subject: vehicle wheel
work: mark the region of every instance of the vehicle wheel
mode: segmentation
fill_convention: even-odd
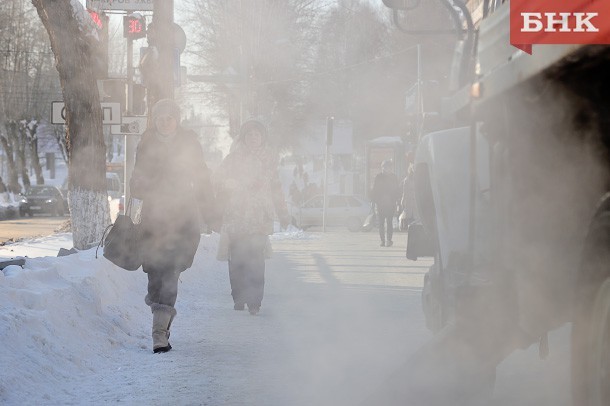
[[[29,217],[33,217],[33,212],[32,211],[28,211],[27,214]]]
[[[355,217],[349,217],[347,221],[347,227],[349,231],[354,232],[360,231],[362,228],[362,221],[359,219]]]
[[[56,210],[56,214],[58,217],[62,217],[64,214],[64,212],[62,208],[61,207],[57,207]]]
[[[422,291],[422,308],[424,315],[427,328],[435,334],[440,331],[443,326],[442,311],[442,306],[440,288],[440,277],[437,265],[435,264],[430,267],[428,271],[424,276],[424,283]]]
[[[610,377],[610,246],[610,211],[597,216],[590,228],[582,255],[583,261],[579,275],[576,309],[572,330],[572,382],[573,404],[581,406],[600,406],[610,404],[610,388],[608,384]]]
[[[19,213],[20,217],[24,217],[26,216],[26,212],[23,210],[19,210]]]

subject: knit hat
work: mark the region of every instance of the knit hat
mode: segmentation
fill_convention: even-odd
[[[152,108],[152,114],[153,122],[157,121],[157,118],[164,115],[173,117],[179,125],[181,120],[180,109],[178,105],[174,100],[170,99],[160,99]]]
[[[263,143],[265,143],[268,134],[266,126],[260,121],[255,119],[249,119],[242,124],[240,131],[239,139],[243,141],[246,133],[252,130],[256,130],[260,132],[263,138]]]

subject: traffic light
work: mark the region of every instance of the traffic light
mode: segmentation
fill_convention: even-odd
[[[146,36],[146,21],[144,17],[139,14],[135,13],[123,17],[123,34],[125,38],[132,40],[142,38]]]
[[[88,10],[90,16],[97,28],[98,34],[98,39],[95,43],[94,49],[91,58],[92,68],[94,76],[98,79],[103,79],[108,77],[108,63],[109,21],[109,17],[105,14],[90,10]]]

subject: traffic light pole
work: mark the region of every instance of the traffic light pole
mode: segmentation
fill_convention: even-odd
[[[126,109],[130,116],[133,114],[133,39],[128,37],[127,42],[127,104]]]
[[[174,99],[173,53],[174,49],[174,0],[154,1],[153,18],[153,45],[157,47],[159,58],[156,62],[155,77],[151,78],[154,82],[148,84],[147,89],[148,112],[149,116],[153,105],[159,100],[165,98]],[[135,154],[138,138],[130,135],[125,135],[125,155],[124,178],[125,204],[129,198],[129,181],[135,165]],[[134,109],[133,56],[133,38],[127,38],[127,112],[132,115]],[[149,37],[149,45],[152,38]]]
[[[124,135],[124,142],[125,147],[124,152],[124,194],[125,198],[124,205],[126,207],[130,196],[129,185],[129,181],[135,165],[135,153],[138,141],[138,138],[132,135]],[[133,39],[128,37],[127,42],[127,103],[126,110],[131,116],[133,113]]]
[[[165,0],[163,1],[154,1],[154,7],[153,20],[155,43],[159,53],[158,68],[158,76],[156,85],[149,89],[149,108],[159,100],[165,98],[174,99],[174,70],[173,66],[174,50],[174,0]]]

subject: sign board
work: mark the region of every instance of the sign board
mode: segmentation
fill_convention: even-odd
[[[87,9],[105,11],[124,11],[128,12],[137,11],[154,11],[154,0],[87,0],[86,5]]]
[[[121,124],[121,107],[120,103],[112,102],[101,103],[102,113],[102,124]],[[51,121],[52,124],[66,124],[66,111],[64,102],[55,101],[52,102]]]
[[[123,116],[122,121],[120,125],[111,125],[111,133],[115,135],[141,135],[146,128],[147,124],[147,116]]]

